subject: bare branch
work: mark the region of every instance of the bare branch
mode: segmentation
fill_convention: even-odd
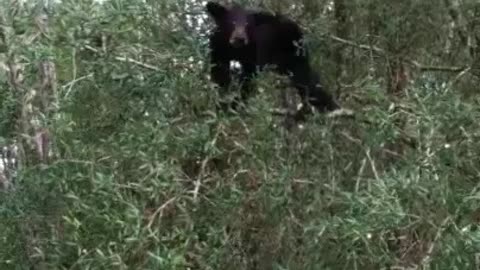
[[[132,63],[145,68],[156,71],[160,71],[160,68],[149,64],[143,63],[137,60],[135,60],[131,58],[125,57],[121,57],[117,56],[116,55],[115,60],[122,62]],[[96,49],[88,45],[86,45],[83,47],[95,53],[99,53],[100,52]]]
[[[421,64],[414,60],[406,59],[406,61],[421,71],[433,71],[456,72],[461,72],[469,68],[466,66],[433,66],[425,65]],[[387,55],[386,51],[380,48],[375,46],[371,46],[363,44],[359,44],[353,41],[347,40],[330,34],[329,38],[335,41],[354,47],[361,49],[373,51],[383,56]]]
[[[177,199],[176,197],[172,197],[163,204],[158,208],[156,210],[149,219],[149,221],[146,227],[149,229],[150,229],[156,217],[158,216],[161,218],[163,215],[163,211],[166,207],[172,203]]]
[[[408,60],[411,64],[422,71],[436,71],[455,72],[460,72],[466,70],[464,69],[468,69],[468,67],[445,66],[433,66],[423,65],[414,60]]]
[[[348,40],[332,35],[330,35],[329,38],[333,40],[344,44],[362,49],[368,50],[372,50],[382,55],[384,55],[386,54],[384,50],[378,47],[374,46],[367,45],[363,44],[359,44],[353,41]]]

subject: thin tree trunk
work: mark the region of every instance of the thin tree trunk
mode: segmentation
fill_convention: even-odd
[[[334,0],[334,9],[335,13],[334,13],[336,25],[335,28],[336,36],[343,38],[347,38],[349,33],[348,18],[348,12],[345,0]],[[336,65],[335,75],[336,85],[336,96],[339,97],[341,93],[341,87],[340,82],[343,76],[344,76],[345,62],[344,58],[343,53],[345,46],[340,44],[336,49],[334,53],[334,57]]]

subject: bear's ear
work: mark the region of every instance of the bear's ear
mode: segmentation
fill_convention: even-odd
[[[224,16],[227,12],[227,9],[223,6],[219,4],[212,1],[208,1],[206,5],[206,9],[208,13],[212,16],[214,20],[218,23],[223,20]]]

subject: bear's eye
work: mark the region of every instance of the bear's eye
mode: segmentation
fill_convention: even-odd
[[[232,21],[231,24],[236,27],[237,26],[246,27],[248,24],[248,22],[242,22]]]

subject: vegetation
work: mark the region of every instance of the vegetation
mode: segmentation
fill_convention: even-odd
[[[217,92],[208,77],[208,55],[205,34],[211,23],[205,17],[201,1],[155,0],[136,1],[112,0],[100,4],[90,0],[36,1],[2,1],[0,11],[0,142],[3,154],[16,153],[16,162],[3,159],[0,182],[4,187],[0,195],[0,269],[457,269],[476,269],[480,260],[480,141],[479,110],[480,6],[476,0],[406,1],[281,0],[246,1],[242,3],[288,14],[304,26],[314,63],[331,91],[336,93],[344,106],[355,110],[355,119],[331,118],[316,113],[298,128],[285,128],[286,117],[271,112],[282,105],[281,94],[285,89],[275,75],[266,72],[257,77],[258,95],[250,100],[247,112],[235,116],[216,112]]]

